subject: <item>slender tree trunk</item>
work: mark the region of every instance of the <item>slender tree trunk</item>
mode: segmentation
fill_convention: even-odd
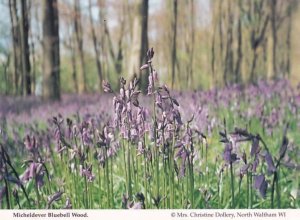
[[[214,26],[213,31],[212,43],[211,48],[211,64],[212,76],[213,84],[215,87],[217,83],[216,82],[215,64],[215,41],[216,35],[215,37],[216,33],[215,28]]]
[[[76,59],[76,52],[74,39],[71,35],[70,40],[70,44],[71,56],[72,72],[72,77],[74,85],[75,91],[77,94],[79,91],[79,89],[77,76]]]
[[[291,41],[292,23],[292,8],[294,5],[293,0],[290,2],[289,3],[287,15],[288,17],[287,23],[288,21],[287,32],[286,47],[287,53],[286,68],[286,72],[289,77],[291,73]]]
[[[35,89],[36,85],[35,87],[36,79],[36,65],[35,50],[35,46],[32,35],[31,37],[32,40],[31,45],[31,49],[32,65],[32,78],[31,83],[32,93],[34,93]]]
[[[79,91],[80,94],[86,92],[87,90],[87,82],[85,70],[85,66],[83,48],[83,37],[81,19],[81,11],[80,2],[79,0],[75,0],[74,8],[75,12],[74,23],[75,32],[77,45],[77,53],[78,51],[80,65],[79,66]]]
[[[60,65],[59,42],[59,24],[58,9],[57,0],[44,0],[43,11],[44,11],[43,28],[43,50],[44,54],[43,65],[44,76],[43,93],[44,98],[49,99],[56,100],[60,100]]]
[[[102,91],[101,84],[102,86],[103,77],[102,68],[100,58],[100,54],[98,46],[97,38],[95,30],[94,23],[92,15],[92,5],[91,0],[89,0],[89,17],[91,25],[92,38],[93,42],[94,49],[96,62],[98,75],[99,77],[99,85],[100,91]]]
[[[175,69],[177,58],[176,49],[177,31],[177,15],[178,13],[177,8],[178,4],[177,0],[174,0],[173,9],[173,29],[172,50],[172,59],[171,63],[172,73],[172,89],[174,89],[175,79],[175,74],[176,76]]]
[[[277,0],[270,0],[271,8],[271,23],[272,31],[273,45],[272,50],[273,72],[273,76],[276,76],[277,74],[277,65],[276,67],[277,59],[277,33],[276,11]]]
[[[27,6],[27,2],[26,0],[22,0],[21,3],[21,24],[20,28],[22,51],[22,66],[23,84],[23,88],[25,89],[23,92],[24,95],[31,95],[31,85],[30,66],[30,52],[28,39],[29,29],[28,10]]]
[[[129,54],[128,67],[128,73],[132,78],[136,76],[140,79],[140,86],[142,91],[146,93],[146,88],[142,88],[148,84],[144,81],[147,80],[147,75],[144,71],[140,73],[140,66],[144,63],[140,63],[145,61],[145,58],[148,46],[148,37],[147,33],[148,19],[148,0],[137,0],[133,3],[135,3],[135,10],[133,21],[133,27],[132,31],[133,31],[132,41]]]
[[[113,47],[112,41],[109,30],[105,21],[104,26],[104,30],[105,34],[108,44],[108,49],[111,57],[113,61],[115,70],[118,73],[116,74],[121,74],[122,68],[123,52],[122,45],[124,29],[124,23],[120,25],[122,25],[120,36],[118,42],[118,51],[117,56],[115,53]]]
[[[238,42],[237,51],[237,58],[235,70],[235,83],[239,83],[241,80],[241,64],[243,55],[242,50],[242,32],[241,15],[241,11],[239,11],[239,18],[238,23],[237,38]],[[239,5],[242,5],[241,0],[239,0]],[[241,7],[238,8],[241,9]]]
[[[106,7],[106,0],[97,0],[98,10],[99,8],[98,15],[99,21],[96,26],[98,31],[97,32],[98,35],[100,40],[100,44],[99,45],[101,53],[103,57],[104,62],[102,63],[103,77],[107,79],[108,77],[108,65],[106,61],[107,59],[107,51],[106,30]]]
[[[188,88],[190,88],[193,81],[193,67],[194,57],[195,39],[195,9],[194,0],[191,0],[190,3],[190,20],[191,24],[190,33],[190,46],[191,50],[189,52],[189,60],[187,76],[187,84]],[[213,40],[214,42],[214,39]]]
[[[146,54],[149,46],[148,43],[148,1],[150,0],[143,0],[141,6],[140,10],[141,18],[141,26],[142,30],[141,35],[141,45],[139,63],[141,67],[147,60],[146,59]],[[141,74],[143,72],[140,72],[140,76],[139,75],[140,81],[140,87],[142,91],[146,94],[147,92],[148,78],[147,74]]]
[[[76,94],[78,94],[78,83],[77,76],[76,59],[76,42],[75,38],[71,29],[69,29],[68,35],[68,39],[67,39],[64,41],[63,42],[64,46],[69,50],[71,58],[72,76],[73,83],[74,89]],[[72,20],[71,22],[67,24],[70,26],[72,25]]]
[[[21,73],[20,69],[21,67],[21,46],[20,37],[19,24],[19,20],[17,11],[17,7],[16,0],[9,0],[10,16],[11,21],[12,25],[12,34],[13,50],[14,70],[14,81],[15,93],[16,95],[20,94],[20,89],[19,84]]]
[[[231,1],[228,1],[227,10],[228,8],[228,14],[227,35],[227,39],[225,57],[225,66],[223,76],[223,80],[225,85],[227,86],[230,81],[229,74],[231,73],[232,75],[233,71],[233,55],[232,51],[233,35],[232,24],[233,26],[233,18],[231,6]]]
[[[36,93],[35,92],[36,76],[36,62],[35,45],[35,41],[33,35],[33,29],[31,23],[29,22],[33,20],[31,19],[32,15],[32,10],[31,8],[32,4],[32,0],[28,0],[28,21],[30,25],[29,30],[29,34],[30,44],[28,41],[29,45],[29,48],[31,56],[31,63],[30,67],[31,73],[31,86],[32,94]]]
[[[264,13],[264,0],[262,0],[258,2],[254,2],[254,7],[252,12],[256,14],[252,14],[251,10],[251,6],[248,14],[250,18],[250,20],[254,19],[254,17],[259,19],[253,25],[250,33],[250,37],[251,47],[253,55],[252,64],[250,74],[250,82],[255,83],[257,79],[257,73],[256,69],[258,56],[259,55],[258,50],[259,47],[264,43],[265,39],[265,35],[269,20],[269,14]]]
[[[7,71],[8,68],[10,63],[10,54],[8,54],[6,60],[5,64],[4,62],[3,65],[3,70],[5,85],[5,95],[8,95],[10,90],[10,82]]]
[[[222,20],[223,14],[222,5],[222,1],[219,1],[219,20],[218,24],[219,22],[218,28],[219,26],[219,41],[220,39],[219,43],[221,59],[220,58],[221,62],[221,66],[223,66],[223,47],[224,49],[223,42],[223,33]]]
[[[253,56],[251,70],[250,75],[251,79],[250,77],[252,83],[255,83],[256,77],[255,72],[257,60],[258,55],[257,54],[256,50],[253,51]]]

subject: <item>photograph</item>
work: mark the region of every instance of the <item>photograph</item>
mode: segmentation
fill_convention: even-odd
[[[0,0],[0,219],[117,219],[254,219],[295,219],[300,213],[300,0]]]

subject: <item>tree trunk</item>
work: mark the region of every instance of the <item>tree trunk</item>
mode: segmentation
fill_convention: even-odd
[[[228,1],[228,3],[227,7],[228,11],[227,15],[228,17],[227,30],[227,39],[225,57],[225,66],[223,74],[223,80],[225,85],[227,86],[231,81],[231,77],[228,75],[233,73],[233,54],[232,50],[233,38],[233,27],[232,29],[233,22],[233,18],[231,6],[231,1]]]
[[[174,18],[173,19],[173,29],[172,50],[172,59],[171,63],[172,73],[172,89],[174,89],[175,79],[175,67],[177,59],[176,49],[177,31],[177,17],[178,13],[177,8],[178,3],[177,0],[174,0],[173,11]]]
[[[193,81],[193,67],[195,42],[195,9],[194,0],[191,0],[189,9],[190,9],[190,19],[191,24],[190,29],[190,48],[191,48],[189,52],[189,61],[187,75],[187,85],[190,89]],[[214,36],[212,37],[214,38]],[[212,40],[214,41],[214,39]]]
[[[140,11],[142,21],[141,26],[142,30],[141,35],[141,43],[140,56],[139,63],[141,67],[145,62],[147,62],[146,58],[146,54],[149,46],[148,43],[148,0],[144,0],[141,6]],[[142,91],[146,94],[147,92],[148,80],[148,76],[145,74],[141,74],[143,72],[140,72],[140,76],[139,75],[140,81],[140,86]]]
[[[87,91],[87,82],[85,70],[85,66],[83,48],[83,37],[81,19],[81,13],[80,2],[79,0],[75,0],[74,11],[75,9],[74,25],[76,38],[77,46],[77,51],[79,55],[79,59],[80,63],[79,68],[79,75],[78,73],[79,81],[79,93],[81,94]]]
[[[259,57],[258,48],[264,43],[265,39],[265,33],[268,25],[269,19],[269,14],[264,13],[264,5],[265,1],[264,0],[260,0],[260,1],[254,3],[253,13],[256,13],[252,15],[251,4],[249,8],[248,16],[250,20],[258,18],[258,19],[254,24],[251,29],[250,34],[250,39],[251,47],[253,55],[252,64],[250,74],[250,82],[255,83],[257,79],[257,72],[256,70],[258,55]],[[251,3],[251,0],[249,0],[249,3]]]
[[[95,30],[94,23],[92,15],[92,5],[91,0],[89,0],[89,16],[91,27],[92,37],[94,49],[96,62],[98,75],[99,77],[99,87],[101,92],[102,90],[102,86],[103,76],[101,63],[100,59],[100,55],[98,45],[97,38]]]
[[[77,76],[76,59],[76,41],[74,37],[73,32],[71,29],[68,29],[68,38],[64,41],[63,42],[64,47],[66,47],[70,52],[71,58],[72,76],[73,83],[74,89],[76,94],[78,94],[78,85]],[[70,27],[72,25],[72,21],[71,20],[69,24],[69,22],[67,23]]]
[[[59,42],[59,24],[58,9],[57,0],[44,0],[43,9],[44,13],[43,26],[43,50],[44,54],[43,65],[44,76],[43,95],[45,99],[60,100],[60,65]]]
[[[114,64],[114,67],[117,74],[121,74],[122,68],[123,52],[122,45],[124,29],[124,24],[121,24],[122,26],[119,40],[118,41],[118,51],[117,56],[114,51],[112,42],[109,30],[107,26],[106,21],[104,24],[104,30],[106,37],[108,41],[109,52]]]
[[[287,50],[286,71],[287,75],[290,76],[291,72],[291,41],[292,23],[292,9],[295,4],[294,5],[294,1],[290,1],[289,3],[287,15],[288,16],[287,19],[288,24],[287,29],[286,49]]]
[[[273,76],[276,76],[277,74],[277,65],[276,67],[277,59],[276,55],[277,43],[277,35],[276,14],[276,10],[277,0],[272,0],[270,1],[271,7],[271,23],[272,31],[273,45],[272,50],[273,72]]]
[[[21,24],[20,28],[22,51],[22,65],[23,85],[24,83],[23,87],[25,90],[23,92],[24,95],[31,95],[32,91],[31,90],[31,85],[30,66],[30,53],[28,39],[29,28],[28,13],[27,2],[26,0],[22,0],[21,3]]]
[[[32,9],[31,11],[32,5],[32,0],[28,0],[28,21],[30,25],[29,30],[29,39],[31,39],[29,46],[29,48],[31,56],[31,63],[30,67],[31,73],[31,86],[32,94],[36,93],[35,92],[36,85],[36,66],[37,68],[36,59],[35,42],[35,40],[33,34],[33,30],[32,26],[30,22],[32,21]]]
[[[6,62],[2,64],[3,66],[3,70],[5,85],[5,95],[8,95],[10,90],[10,82],[7,71],[8,68],[10,63],[10,54],[8,54],[6,60]]]
[[[243,55],[242,50],[242,26],[241,21],[242,17],[240,13],[242,13],[241,10],[241,4],[242,4],[241,0],[239,0],[239,6],[240,4],[239,11],[239,18],[238,23],[237,38],[238,42],[237,51],[237,58],[235,70],[235,83],[240,83],[241,79],[241,69],[241,64]]]
[[[13,50],[14,70],[14,79],[15,95],[20,94],[19,81],[20,81],[21,71],[20,72],[21,64],[21,58],[20,60],[21,54],[21,45],[20,38],[19,25],[19,21],[18,17],[16,0],[9,0],[10,16],[12,27],[12,34]]]
[[[32,35],[31,37],[32,40],[31,45],[31,49],[32,65],[32,78],[31,83],[32,93],[36,92],[35,91],[36,85],[35,87],[36,79],[36,66],[35,51],[35,46]]]
[[[75,91],[77,94],[79,91],[79,89],[77,76],[76,59],[76,50],[75,48],[76,42],[73,42],[76,40],[72,37],[74,36],[70,36],[70,46],[71,56],[72,72],[72,77],[74,85]]]
[[[147,31],[148,21],[148,0],[135,0],[135,7],[136,13],[134,13],[133,26],[133,31],[132,44],[129,57],[128,68],[128,73],[132,78],[135,76],[139,77],[141,90],[146,93],[147,78],[148,78],[145,72],[140,72],[140,66],[146,61],[145,59],[148,47],[148,35]]]

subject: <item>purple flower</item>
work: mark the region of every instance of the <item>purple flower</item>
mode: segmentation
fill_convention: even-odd
[[[145,64],[141,66],[140,69],[141,70],[148,69],[149,68],[149,64]]]
[[[102,82],[102,86],[104,90],[104,92],[109,93],[113,93],[113,91],[111,87],[110,83],[106,82],[108,81],[103,80]]]
[[[185,148],[183,144],[179,149],[179,150],[175,156],[175,158],[180,158],[181,160],[181,164],[179,172],[179,177],[183,177],[185,176],[186,166],[186,162],[188,155],[189,157],[189,153]]]
[[[263,198],[267,197],[266,196],[266,193],[268,185],[268,184],[265,179],[265,176],[262,174],[259,175],[254,177],[254,188],[258,190],[259,190],[260,193]]]
[[[87,168],[83,168],[81,171],[81,175],[86,177],[88,181],[88,182],[92,182],[95,178],[95,176],[96,175],[92,174],[92,165],[88,166]]]
[[[250,154],[252,157],[258,153],[259,153],[260,150],[259,145],[259,139],[255,137],[254,139],[253,137],[251,150]]]
[[[267,163],[268,168],[268,172],[270,173],[274,173],[276,170],[276,166],[275,168],[274,163],[271,155],[268,151],[265,156],[265,159]]]
[[[256,170],[259,164],[259,159],[260,158],[256,157],[253,163],[252,170],[254,172],[256,172]]]
[[[286,155],[285,154],[287,149],[288,144],[288,140],[286,136],[287,135],[284,135],[282,144],[280,150],[279,154],[281,159],[282,158]]]
[[[26,182],[30,180],[31,179],[35,178],[35,180],[39,188],[43,186],[44,184],[43,178],[44,178],[45,171],[42,163],[31,162],[30,164],[24,172],[20,178],[22,182]]]
[[[91,145],[93,143],[93,139],[91,138],[93,138],[91,130],[90,130],[87,128],[83,128],[82,132],[82,136],[83,144],[86,145]]]
[[[173,109],[172,112],[174,118],[179,125],[182,125],[183,124],[181,118],[180,112],[176,109]]]
[[[143,155],[145,151],[145,149],[144,142],[140,141],[138,143],[138,147],[137,151],[138,149],[138,154],[136,155]]]
[[[228,163],[232,163],[238,160],[237,154],[236,153],[232,153],[232,144],[231,142],[227,142],[225,145],[225,149],[223,155],[223,159]]]
[[[153,58],[154,54],[154,50],[153,47],[150,49],[148,49],[147,54],[148,59],[149,61]]]

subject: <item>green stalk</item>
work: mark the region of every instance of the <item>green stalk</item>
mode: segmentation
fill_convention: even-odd
[[[223,200],[222,196],[223,190],[222,191],[223,187],[223,172],[220,173],[220,174],[218,186],[218,193],[219,197],[218,202],[218,208],[221,208],[222,206],[222,198]]]
[[[189,168],[190,184],[191,196],[190,200],[191,198],[191,208],[194,208],[194,175],[193,171],[194,171],[193,167],[193,163],[194,151],[193,140],[191,140],[191,161],[188,156],[189,166],[190,170]],[[207,147],[206,149],[206,166],[207,164]],[[206,168],[207,170],[207,167]]]
[[[86,176],[84,176],[84,180],[85,194],[84,198],[85,204],[85,208],[88,209],[88,189]]]
[[[181,207],[184,207],[184,183],[182,180],[181,185]]]
[[[251,179],[249,177],[249,173],[247,170],[247,206],[249,210],[250,206],[250,187],[251,187],[249,179]]]
[[[131,169],[130,154],[130,144],[128,139],[127,146],[127,157],[128,173],[128,187],[127,185],[128,190],[128,194],[129,200],[132,200],[132,185],[131,181],[132,183],[131,176]]]
[[[171,145],[170,152],[170,174],[171,178],[170,182],[171,188],[171,208],[175,208],[175,192],[174,188],[175,184],[174,175],[174,155],[175,139],[175,120],[174,118],[173,123],[174,129],[173,134],[172,147]]]
[[[7,209],[11,209],[10,200],[11,202],[10,195],[10,190],[9,185],[6,179],[3,180],[5,180],[6,192],[6,201]]]
[[[37,198],[37,204],[39,210],[41,207],[40,200],[40,196],[37,183],[36,179],[36,175],[34,173],[34,180],[35,182],[34,187]]]
[[[94,202],[93,197],[94,191],[94,187],[93,183],[88,183],[89,193],[89,202],[90,206],[89,204],[90,209],[94,209],[94,203],[93,200]]]
[[[144,153],[144,180],[145,196],[145,209],[149,208],[148,207],[147,199],[148,197],[148,191],[147,184],[148,186],[147,181],[147,164],[146,157],[146,153]]]
[[[190,168],[189,169],[190,186],[190,196],[191,208],[194,208],[194,180],[193,169],[193,165],[191,162],[189,165]]]
[[[231,208],[234,208],[235,204],[234,191],[234,178],[233,169],[232,162],[230,162],[230,168],[231,182],[231,192],[232,206]]]
[[[140,158],[141,157],[137,156],[136,157],[137,153],[135,149],[136,165],[136,175],[134,176],[136,176],[135,180],[136,192],[140,191],[139,190],[139,186],[138,182],[139,176],[139,164]]]
[[[239,186],[238,191],[238,208],[240,208],[240,204],[241,192],[241,187],[242,179],[241,177],[239,181],[239,185],[238,188]]]
[[[101,170],[99,165],[98,167],[98,181],[99,187],[98,194],[99,204],[99,208],[102,208],[101,203],[102,205],[101,201],[102,203],[101,199],[102,201],[101,196],[102,198],[101,192],[102,188],[101,190]]]
[[[157,141],[156,126],[156,114],[153,115],[155,115],[154,118],[154,141],[155,157],[155,167],[156,183],[156,196],[158,199],[159,195],[159,154],[157,145]],[[155,110],[155,102],[154,104],[154,112]]]
[[[187,202],[189,198],[189,179],[186,175],[184,178],[186,181],[185,180],[186,184],[186,188],[185,197],[186,204],[184,205],[187,205]]]
[[[105,177],[107,185],[107,208],[111,208],[110,205],[110,185],[109,170],[109,162],[107,153],[107,149],[105,147],[105,154],[106,152],[105,161],[106,159],[105,166]]]
[[[158,199],[159,196],[159,156],[158,149],[155,143],[155,165],[156,181],[156,195]],[[155,142],[156,144],[156,141]]]
[[[205,162],[206,166],[205,170],[206,176],[207,177],[206,180],[207,185],[209,185],[209,174],[208,169],[209,171],[208,162],[208,145],[206,140],[206,142],[205,145],[206,143],[205,150],[206,148],[205,153]]]
[[[249,183],[250,191],[250,209],[252,209],[253,205],[253,186],[252,188],[253,182],[252,173],[251,172],[249,173],[250,177],[249,175],[250,181],[250,185]]]
[[[123,150],[122,148],[123,154],[124,167],[125,179],[126,182],[125,187],[125,191],[129,190],[128,189],[128,177],[127,172],[126,157],[126,150],[124,142],[124,138],[122,141]]]
[[[113,179],[113,158],[111,158],[110,161],[110,170],[111,186],[111,208],[114,208],[114,193],[113,188],[114,184]]]
[[[78,192],[78,172],[79,174],[78,170],[77,159],[75,156],[75,168],[76,172],[75,174],[73,173],[74,184],[76,192]],[[79,198],[78,193],[75,193],[75,206],[76,208],[80,207],[80,196]],[[79,205],[78,203],[79,201]]]
[[[280,192],[279,177],[279,168],[278,166],[278,171],[275,172],[277,172],[276,185],[276,192],[277,198],[276,196],[277,202],[277,208],[280,209],[281,207],[281,200],[280,196],[281,198]]]
[[[132,152],[130,152],[132,164],[132,169],[133,173],[132,178],[133,176],[133,187],[136,192],[138,192],[138,188],[137,173],[137,163],[138,158],[137,157],[135,161],[134,156],[136,155],[134,149],[135,148],[132,148]]]
[[[277,181],[277,171],[275,171],[273,175],[273,178],[271,190],[271,208],[274,208],[274,199],[275,185]]]

